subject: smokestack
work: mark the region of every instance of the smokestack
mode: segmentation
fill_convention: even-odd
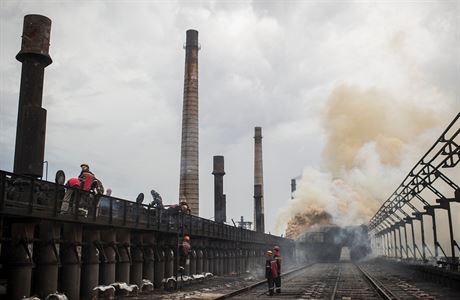
[[[180,183],[180,188],[179,195],[180,201],[187,201],[193,215],[199,215],[199,141],[198,137],[199,133],[198,120],[198,53],[199,49],[198,38],[198,31],[194,30],[187,30],[186,35],[186,43],[185,48],[186,52],[185,61],[184,86],[183,108],[182,127],[181,154]]]
[[[296,179],[294,178],[295,179],[291,179],[291,199],[295,198],[294,197],[293,194],[296,190]]]
[[[225,175],[224,166],[224,156],[213,156],[213,170],[212,174],[214,175],[214,219],[216,222],[223,223],[226,221],[226,207],[225,198],[223,192],[223,176]]]
[[[254,138],[255,142],[254,169],[254,220],[255,230],[259,232],[264,232],[264,209],[263,186],[263,172],[262,149],[262,127],[255,127],[255,134]]]
[[[22,63],[21,78],[16,139],[14,165],[14,173],[38,177],[43,177],[43,167],[45,143],[46,125],[46,110],[42,107],[42,100],[44,76],[44,68],[53,62],[49,54],[51,20],[45,16],[37,15],[26,15],[24,19],[21,50],[16,56],[16,59]]]

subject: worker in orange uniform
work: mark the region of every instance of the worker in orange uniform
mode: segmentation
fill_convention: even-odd
[[[274,257],[277,263],[278,271],[278,277],[274,279],[275,283],[275,292],[277,293],[281,293],[281,264],[282,260],[280,252],[280,247],[278,246],[274,246]]]
[[[184,275],[185,271],[189,269],[188,267],[190,263],[189,256],[191,249],[190,236],[186,235],[184,235],[183,240],[179,248],[179,266],[180,276]]]
[[[278,264],[276,260],[273,256],[273,252],[270,250],[266,251],[267,258],[265,266],[266,268],[265,276],[267,279],[269,295],[272,296],[274,295],[274,285],[275,279],[279,276],[278,271]]]

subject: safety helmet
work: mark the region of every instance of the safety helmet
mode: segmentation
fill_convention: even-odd
[[[190,237],[187,235],[185,235],[183,239],[186,241],[190,241]]]
[[[280,249],[280,247],[278,246],[274,246],[274,250],[277,251],[281,250]]]
[[[272,256],[273,254],[274,253],[270,250],[269,250],[266,252],[267,256]]]
[[[81,167],[86,166],[88,169],[89,167],[89,165],[87,163],[83,163],[79,166]]]
[[[70,178],[68,182],[68,184],[70,187],[79,186],[80,186],[81,183],[79,179],[77,178]]]

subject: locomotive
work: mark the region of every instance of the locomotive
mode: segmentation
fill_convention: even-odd
[[[296,247],[297,255],[310,262],[336,262],[340,260],[342,249],[346,246],[349,250],[351,261],[357,261],[363,259],[371,253],[370,240],[367,226],[363,225],[357,226],[351,226],[341,227],[334,225],[325,225],[323,226],[313,227],[299,237],[296,241]]]

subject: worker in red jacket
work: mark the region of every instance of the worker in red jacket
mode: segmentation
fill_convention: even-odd
[[[278,264],[276,260],[273,256],[273,252],[270,250],[266,251],[267,258],[265,266],[266,268],[265,276],[267,279],[269,295],[272,296],[274,295],[274,284],[275,280],[279,277],[278,268]]]

